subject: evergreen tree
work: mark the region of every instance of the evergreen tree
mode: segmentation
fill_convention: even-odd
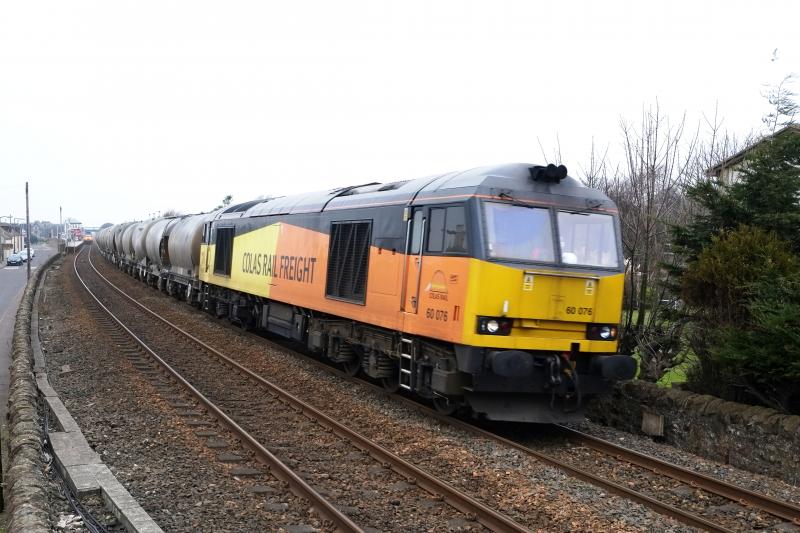
[[[745,159],[739,181],[728,186],[714,179],[699,183],[688,190],[688,195],[703,208],[703,213],[686,226],[675,228],[674,242],[686,260],[679,273],[681,296],[686,304],[686,317],[690,324],[689,339],[699,363],[690,374],[690,386],[696,390],[735,399],[734,390],[744,390],[763,404],[788,412],[800,410],[800,392],[796,384],[800,369],[800,336],[792,329],[798,325],[800,306],[800,168],[800,130],[789,126],[775,136],[761,141]]]
[[[713,237],[742,225],[747,225],[773,231],[781,238],[791,243],[795,253],[800,252],[800,203],[800,130],[789,127],[776,137],[763,140],[748,156],[742,169],[740,179],[731,185],[726,185],[717,180],[702,181],[688,188],[687,195],[704,210],[690,225],[674,228],[674,241],[689,262],[695,260],[702,249],[710,244]]]

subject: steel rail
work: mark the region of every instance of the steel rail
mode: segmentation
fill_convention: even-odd
[[[170,322],[134,299],[100,273],[92,263],[90,250],[88,257],[90,266],[107,284],[144,311],[167,326],[261,384],[283,401],[361,449],[380,462],[433,495],[440,498],[452,507],[473,518],[492,531],[521,533],[531,531],[507,516],[492,509],[445,482],[422,470],[362,435],[335,420],[319,410],[245,367],[186,331]]]
[[[133,332],[106,306],[100,300],[88,286],[78,271],[77,263],[83,249],[75,257],[73,266],[76,276],[87,292],[97,304],[115,323],[123,331],[151,357],[156,361],[181,385],[187,390],[223,425],[233,432],[255,455],[258,460],[263,463],[274,476],[288,484],[291,491],[299,497],[306,499],[324,520],[329,520],[338,531],[363,533],[363,530],[316,491],[301,478],[222,411],[187,381]],[[89,251],[88,257],[91,267],[91,260]]]
[[[599,477],[519,443],[457,419],[440,413],[400,394],[387,392],[383,388],[362,379],[355,378],[333,367],[296,350],[252,333],[245,332],[261,342],[266,342],[282,350],[288,350],[311,364],[333,373],[346,380],[364,385],[385,396],[396,400],[442,422],[491,440],[496,441],[516,449],[582,480],[628,499],[641,503],[657,512],[671,517],[688,525],[710,531],[727,532],[731,530],[697,515],[657,500],[627,487]],[[709,491],[746,506],[750,505],[778,517],[800,524],[800,520],[797,513],[800,509],[792,504],[773,499],[764,495],[730,485],[731,489],[743,491],[746,497],[735,497],[701,486],[699,482],[685,481],[676,477],[675,479]],[[722,482],[713,478],[688,471],[691,475],[702,476],[708,480],[708,487]],[[664,465],[682,469],[674,465],[631,451],[646,459],[660,462]],[[670,476],[666,467],[654,468],[654,473]]]
[[[699,516],[662,502],[627,487],[605,479],[537,451],[529,447],[453,417],[444,415],[412,399],[396,393],[390,393],[379,386],[364,380],[353,377],[334,367],[276,342],[249,332],[244,332],[260,342],[265,342],[281,350],[289,351],[310,364],[328,371],[345,380],[365,386],[385,397],[399,402],[445,424],[458,428],[484,438],[498,442],[531,456],[540,461],[565,472],[571,476],[643,505],[662,515],[669,516],[687,525],[714,532],[729,532],[733,531]]]
[[[733,485],[700,473],[694,472],[683,467],[641,453],[567,427],[557,425],[558,430],[569,438],[607,455],[612,455],[619,459],[652,471],[657,474],[663,474],[682,482],[732,500],[742,505],[757,508],[770,514],[790,521],[800,526],[800,507],[744,488]]]
[[[725,483],[712,477],[690,471],[681,467],[628,449],[631,454],[636,454],[642,458],[642,462],[652,461],[660,466],[653,468],[637,463],[632,460],[627,462],[655,471],[654,473],[673,477],[669,471],[673,468],[684,471],[693,476],[697,476],[707,480],[707,486],[702,486],[699,479],[694,481],[681,479],[676,472],[674,479],[719,495],[742,505],[757,508],[774,516],[791,521],[800,526],[800,507],[753,491]],[[261,342],[265,342],[285,351],[289,351],[309,363],[333,373],[342,379],[361,384],[388,398],[392,398],[425,414],[440,421],[502,443],[534,456],[540,453],[524,445],[453,417],[445,415],[399,393],[389,393],[381,387],[343,372],[335,367],[320,361],[303,353],[251,332],[244,332]],[[732,492],[728,496],[724,487],[720,487],[718,492],[710,487],[721,484],[733,491],[740,491],[738,495]],[[615,446],[607,441],[586,435],[590,439]],[[559,460],[547,457],[553,461],[553,466],[560,468],[557,464]],[[554,427],[567,430],[564,426],[554,425]],[[623,490],[632,490],[622,486]],[[618,455],[616,452],[609,455]],[[649,506],[657,511],[656,507]]]
[[[687,525],[712,532],[729,533],[733,531],[693,513],[686,511],[584,470],[535,450],[529,447],[455,418],[444,415],[411,399],[394,393],[390,393],[375,385],[349,376],[345,373],[317,361],[299,352],[294,352],[308,361],[321,367],[325,367],[344,379],[348,379],[365,385],[388,398],[392,398],[441,422],[513,448],[549,465],[565,472],[572,477],[579,479],[629,500],[642,504],[660,514],[671,517]]]

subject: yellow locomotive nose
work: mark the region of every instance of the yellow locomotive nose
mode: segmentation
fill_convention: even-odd
[[[583,272],[555,271],[546,267],[536,268],[524,268],[475,260],[471,265],[468,311],[473,317],[464,321],[464,344],[487,347],[526,350],[542,350],[558,352],[572,352],[576,347],[580,352],[613,353],[617,348],[617,326],[621,312],[621,298],[624,282],[624,274],[616,272],[593,274]],[[491,319],[503,326],[496,332],[490,330]]]
[[[522,275],[522,281],[519,302],[519,317],[525,319],[576,322],[592,322],[597,308],[598,286],[599,278],[559,273],[538,272],[526,270]]]

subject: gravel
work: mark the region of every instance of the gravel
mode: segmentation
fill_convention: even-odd
[[[576,480],[513,449],[435,421],[364,386],[343,381],[331,373],[309,364],[280,347],[233,328],[227,324],[156,292],[96,259],[101,270],[146,305],[246,366],[313,404],[318,408],[413,463],[535,530],[584,531],[612,530],[619,531],[688,531],[692,529],[622,498],[607,494],[595,487]]]
[[[100,455],[118,479],[165,531],[274,531],[300,525],[320,530],[322,526],[306,504],[289,493],[282,483],[268,476],[264,480],[232,476],[233,468],[247,465],[231,465],[217,461],[217,451],[204,446],[206,439],[195,435],[195,428],[163,399],[154,401],[155,387],[133,368],[127,359],[119,355],[107,333],[98,329],[72,276],[71,268],[52,271],[47,280],[40,310],[40,329],[50,382],[82,429],[89,443]]]
[[[121,481],[166,531],[227,530],[311,531],[323,527],[312,512],[277,483],[230,476],[230,466],[216,462],[216,455],[165,399],[163,388],[132,369],[131,362],[115,353],[114,345],[91,321],[69,275],[48,276],[46,289],[50,294],[41,324],[51,382],[83,429],[87,437]],[[143,285],[115,269],[95,253],[92,258],[99,269],[140,301],[232,358],[412,463],[537,531],[690,531],[694,530],[637,504],[570,477],[513,448],[436,421],[361,384],[345,381],[271,342],[242,331]],[[576,429],[781,499],[800,502],[800,488],[694,456],[670,446],[588,422]],[[408,491],[405,480],[382,476],[379,465],[364,473],[365,482],[345,490],[358,495],[345,513],[357,513],[359,501],[378,496],[385,489],[401,494]],[[378,529],[402,531],[425,530],[425,521],[404,524],[386,515]],[[456,515],[434,530],[466,531],[474,529],[475,523]],[[555,444],[543,428],[540,443],[545,447]],[[794,526],[780,523],[774,531],[793,531]],[[734,516],[742,510],[734,504],[727,512]],[[219,437],[228,442],[232,439],[219,432]],[[386,485],[375,489],[374,480]],[[529,436],[537,431],[526,427]],[[95,341],[106,338],[104,346]]]
[[[594,423],[589,420],[581,424],[571,426],[578,430],[628,448],[707,475],[782,500],[800,505],[800,486],[790,484],[774,478],[749,472],[724,464],[713,461],[666,444],[656,442],[653,438],[641,435],[636,435]]]

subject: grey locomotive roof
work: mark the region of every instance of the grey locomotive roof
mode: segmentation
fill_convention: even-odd
[[[241,212],[242,217],[316,212],[349,208],[360,206],[406,205],[413,200],[421,203],[435,199],[444,199],[451,196],[463,197],[477,195],[493,197],[503,195],[524,200],[547,199],[552,200],[554,196],[574,199],[571,203],[593,201],[592,207],[614,207],[613,203],[601,192],[584,186],[577,180],[569,176],[557,183],[533,181],[530,176],[530,164],[517,163],[498,166],[487,166],[411,180],[384,184],[371,183],[367,184],[269,199],[256,204]]]

